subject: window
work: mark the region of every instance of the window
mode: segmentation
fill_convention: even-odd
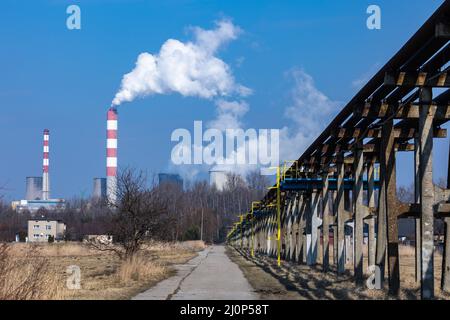
[[[46,225],[46,230],[51,230],[51,225]]]
[[[33,234],[33,237],[36,238],[40,237],[40,235],[38,234]]]
[[[33,227],[34,229],[38,229],[41,227],[38,225],[34,225]]]

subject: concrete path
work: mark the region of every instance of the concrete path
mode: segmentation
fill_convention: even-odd
[[[183,265],[176,265],[177,274],[157,284],[157,285],[133,298],[133,300],[168,300],[172,299],[177,300],[191,299],[196,300],[218,300],[222,299],[231,300],[253,300],[259,298],[250,285],[237,265],[232,262],[226,255],[224,246],[212,246],[199,253],[199,255]]]

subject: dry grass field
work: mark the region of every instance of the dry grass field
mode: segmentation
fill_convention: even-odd
[[[313,299],[347,300],[362,299],[394,299],[387,294],[387,280],[384,290],[369,290],[365,285],[356,286],[354,282],[352,264],[346,264],[346,273],[338,277],[334,266],[330,267],[330,272],[324,273],[320,264],[321,259],[319,254],[319,264],[314,267],[283,261],[281,267],[276,266],[276,259],[262,255],[255,259],[250,258],[247,254],[239,254],[236,250],[229,248],[228,254],[232,260],[238,264],[255,290],[265,299]],[[415,300],[420,298],[420,286],[415,281],[415,265],[414,248],[401,245],[399,249],[400,257],[400,272],[401,290],[399,299]],[[450,294],[441,291],[440,288],[442,255],[436,251],[434,260],[435,270],[435,291],[436,299],[450,300]],[[365,258],[363,267],[367,269],[368,262]],[[330,254],[330,263],[334,262]],[[267,279],[268,274],[272,279]],[[333,251],[331,246],[330,253]]]
[[[11,299],[93,299],[97,300],[110,299],[128,299],[140,292],[152,286],[173,273],[171,265],[185,262],[195,256],[196,252],[204,248],[204,243],[194,241],[181,243],[158,243],[154,242],[146,244],[139,254],[128,261],[121,261],[115,254],[108,252],[99,252],[81,243],[59,243],[34,245],[28,243],[0,244],[0,300]],[[70,276],[67,272],[67,268],[73,265],[78,266],[81,274],[80,289],[68,289],[66,282]]]

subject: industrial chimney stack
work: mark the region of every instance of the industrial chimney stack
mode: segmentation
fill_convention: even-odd
[[[106,161],[107,171],[107,177],[106,186],[107,198],[110,203],[116,203],[117,175],[117,143],[118,117],[116,108],[111,107],[107,113],[107,157]]]
[[[48,129],[44,129],[43,136],[43,171],[42,192],[42,199],[47,201],[50,197],[50,192],[49,171],[49,131]]]

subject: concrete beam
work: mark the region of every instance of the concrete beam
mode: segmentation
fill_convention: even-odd
[[[426,72],[387,72],[384,79],[384,84],[390,86],[413,87],[433,87],[446,88],[450,87],[450,76],[447,75],[447,72],[442,72],[438,74]],[[431,100],[428,101],[431,102]]]
[[[419,104],[411,103],[400,105],[397,103],[393,104],[383,103],[367,103],[364,105],[358,106],[355,110],[355,114],[360,116],[363,118],[369,118],[374,119],[387,117],[388,114],[394,116],[394,119],[419,119]],[[434,120],[450,120],[450,105],[442,104],[444,105],[437,105],[436,108],[437,108]]]
[[[382,138],[382,129],[377,129],[355,128],[345,128],[341,127],[336,130],[334,135],[338,138],[362,138],[360,137],[369,138]],[[419,132],[415,128],[411,127],[406,127],[402,128],[394,128],[394,138],[411,139],[419,136]],[[433,137],[438,138],[447,138],[447,129],[437,128],[431,131],[433,133]]]

